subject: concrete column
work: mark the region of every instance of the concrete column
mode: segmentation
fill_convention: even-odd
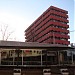
[[[60,52],[58,50],[58,65],[60,65]]]
[[[14,66],[15,58],[15,51],[14,49],[13,58],[13,64]]]
[[[0,50],[0,66],[1,64],[1,48]]]
[[[73,57],[73,50],[72,53],[72,66],[74,64]]]
[[[23,49],[22,51],[22,66],[23,64]]]
[[[1,64],[1,50],[0,52],[0,66]]]
[[[64,61],[63,60],[63,56],[61,52],[60,54],[60,62]]]
[[[41,67],[42,65],[42,49],[41,51]]]

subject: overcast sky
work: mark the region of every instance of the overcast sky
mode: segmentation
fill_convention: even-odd
[[[46,9],[52,5],[66,10],[69,12],[69,18],[70,22],[69,20],[70,31],[74,30],[74,0],[0,0],[0,25],[5,25],[3,24],[9,25],[10,29],[10,30],[14,30],[14,32],[10,38],[10,40],[25,41],[24,37],[24,33],[25,29],[37,19]],[[73,42],[75,42],[74,36],[74,32],[72,32],[70,33],[71,37],[70,41]],[[13,36],[13,40],[12,38]]]

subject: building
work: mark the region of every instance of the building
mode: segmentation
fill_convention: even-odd
[[[37,42],[42,43],[57,44],[68,45],[71,43],[67,40],[70,39],[69,34],[68,36],[69,30],[68,29],[69,27],[68,22],[69,24],[68,15],[68,11],[62,9],[52,6],[51,6],[44,12],[43,13],[43,14],[34,21],[25,31],[26,38],[25,36],[26,42]]]
[[[30,42],[25,42],[9,41],[0,41],[0,75],[36,75],[34,74],[39,75],[75,75],[75,54],[73,54],[73,50],[75,53],[75,48],[66,46],[60,45],[42,43]],[[35,49],[35,53],[37,51],[39,52],[40,51],[42,52],[38,55],[34,56],[29,56],[31,55],[27,56],[27,54],[25,57],[26,52],[25,54],[25,51],[29,52],[26,50],[30,50],[34,51]],[[71,52],[69,56],[67,54],[68,49]],[[8,53],[5,53],[6,52]]]

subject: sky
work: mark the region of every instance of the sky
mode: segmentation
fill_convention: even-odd
[[[68,17],[69,23],[69,28],[70,26],[69,30],[71,31],[75,30],[74,27],[75,29],[74,19],[74,15],[75,17],[74,12],[74,6],[75,8],[74,3],[75,0],[0,0],[0,25],[7,25],[9,26],[9,30],[12,31],[14,31],[12,35],[10,36],[10,40],[22,41],[26,41],[25,40],[24,32],[26,28],[27,30],[27,27],[31,25],[44,11],[52,5],[53,6],[54,6],[64,9],[68,11],[69,19]],[[73,38],[75,38],[75,34],[74,32],[70,32],[71,39],[69,40],[74,43],[75,43],[75,39]]]

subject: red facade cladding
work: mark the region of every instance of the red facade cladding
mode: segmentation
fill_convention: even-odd
[[[38,18],[25,30],[25,32],[26,38],[25,36],[26,42],[37,42],[44,43],[57,44],[68,45],[71,43],[67,40],[70,39],[69,34],[68,36],[69,30],[68,29],[69,27],[68,22],[69,24],[68,15],[68,11],[62,9],[52,6],[50,7]]]
[[[60,26],[64,28],[69,28],[69,25],[58,23],[60,22],[47,22],[47,24],[43,26],[43,29],[41,30],[44,30],[49,26],[53,24],[55,26]],[[44,22],[41,24],[39,24],[41,25],[34,29],[36,30],[33,31],[37,31],[41,29],[40,28]],[[32,35],[30,34],[32,33],[31,31],[27,36],[27,38]],[[37,33],[41,33],[39,32],[36,33],[37,36]]]
[[[68,11],[61,9],[57,7],[51,6],[50,8],[57,11],[67,14],[68,14]],[[48,9],[49,9],[49,8],[48,7]]]
[[[49,33],[47,34],[41,38],[36,41],[42,41],[51,37],[62,38],[62,39],[66,39],[71,38],[67,35],[62,35],[61,33],[61,35],[58,33]]]
[[[65,33],[69,33],[69,30],[63,29],[53,27],[49,27],[44,30],[44,28],[42,28],[42,33],[41,30],[37,30],[39,31],[35,34],[38,36],[40,36],[38,35],[42,36],[52,31],[55,31],[59,33],[59,32],[63,33],[61,32]]]

